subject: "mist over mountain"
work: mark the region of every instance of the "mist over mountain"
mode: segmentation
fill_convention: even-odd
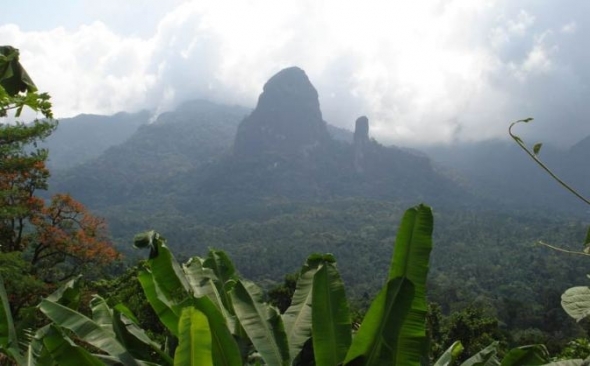
[[[72,118],[60,119],[59,128],[50,135],[42,145],[51,151],[48,163],[49,169],[65,169],[70,168],[98,157],[110,147],[121,144],[137,131],[140,126],[147,123],[152,115],[146,110],[134,113],[121,112],[111,116],[82,114]]]
[[[486,207],[506,210],[552,208],[565,212],[584,212],[585,208],[560,187],[514,144],[498,140],[423,148],[426,153],[394,146],[383,146],[370,137],[370,119],[364,116],[357,119],[354,132],[332,126],[323,121],[318,93],[303,70],[293,66],[279,72],[267,81],[255,109],[211,103],[204,100],[186,102],[173,111],[164,113],[152,124],[147,124],[148,112],[132,114],[121,113],[110,117],[84,115],[63,122],[48,142],[54,167],[65,168],[85,162],[77,168],[56,173],[53,179],[55,191],[70,191],[91,207],[106,207],[134,201],[165,201],[166,205],[185,213],[207,210],[216,205],[265,199],[271,197],[293,200],[318,201],[352,197],[393,200],[410,204],[422,202],[451,207]],[[590,152],[590,138],[586,138],[567,151],[545,145],[540,156],[556,171],[582,190],[589,189],[589,174],[583,163]]]
[[[161,114],[154,123],[143,125],[123,143],[111,147],[100,156],[76,168],[54,174],[53,185],[57,191],[66,191],[80,197],[82,201],[91,207],[103,207],[112,204],[122,204],[134,198],[142,197],[148,199],[155,194],[165,194],[169,188],[169,181],[174,182],[179,174],[196,168],[213,160],[227,149],[233,140],[238,123],[249,110],[242,107],[223,106],[201,100],[183,103],[174,111]]]
[[[58,175],[54,179],[56,190],[71,192],[92,207],[123,203],[136,198],[143,200],[156,199],[158,194],[169,197],[169,203],[190,211],[216,201],[261,199],[265,197],[284,197],[297,200],[323,200],[341,197],[362,197],[394,200],[414,203],[422,201],[437,202],[448,202],[465,193],[452,181],[434,171],[427,157],[394,147],[384,147],[369,137],[369,120],[364,116],[362,127],[357,127],[353,140],[346,142],[332,138],[322,117],[317,92],[303,70],[294,67],[280,71],[266,83],[256,108],[248,115],[245,108],[220,105],[204,101],[187,102],[174,111],[162,114],[153,124],[141,126],[125,143],[110,148],[100,157],[66,173]]]
[[[266,154],[275,154],[282,155],[303,154],[321,144],[325,144],[329,137],[325,121],[323,121],[316,89],[312,85],[304,71],[296,67],[292,67],[283,70],[275,75],[265,84],[257,106],[252,113],[241,122],[238,129],[234,145],[234,155],[241,157],[256,157]]]
[[[303,70],[291,67],[276,74],[265,85],[254,109],[196,100],[185,102],[173,111],[163,113],[153,123],[143,124],[122,143],[108,147],[103,153],[69,169],[54,170],[50,188],[57,192],[69,192],[108,222],[113,239],[129,259],[138,254],[129,250],[132,235],[153,228],[162,234],[180,258],[202,253],[211,247],[229,251],[244,276],[272,285],[285,273],[296,270],[313,252],[334,253],[352,298],[362,298],[383,284],[373,274],[387,269],[396,225],[405,208],[423,201],[434,208],[436,227],[429,288],[430,299],[440,303],[446,313],[479,301],[498,310],[499,317],[513,328],[541,327],[546,332],[561,330],[560,290],[576,283],[587,271],[584,261],[561,258],[535,243],[542,239],[576,250],[586,229],[580,219],[587,211],[530,160],[515,144],[499,141],[432,147],[422,151],[381,144],[372,138],[371,116],[352,116],[354,132],[334,127],[324,121],[317,91]],[[585,179],[584,158],[590,154],[590,139],[585,139],[568,150],[544,146],[540,154],[555,171],[576,184]],[[64,146],[54,145],[50,155]],[[543,303],[543,307],[531,308],[534,303]]]
[[[587,212],[587,206],[561,186],[542,169],[513,141],[489,140],[475,143],[466,143],[444,146],[433,146],[424,148],[428,155],[444,169],[451,171],[462,179],[466,185],[477,191],[479,195],[492,201],[505,210],[535,210],[542,209],[548,212],[553,210],[566,214],[583,214]],[[559,148],[544,143],[538,157],[554,172],[582,194],[590,193],[590,175],[586,162],[590,152],[590,137],[567,149]]]

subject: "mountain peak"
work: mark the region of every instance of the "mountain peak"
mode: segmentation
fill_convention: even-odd
[[[326,123],[323,121],[318,98],[318,93],[303,70],[297,67],[291,67],[282,70],[270,78],[264,86],[263,91],[253,112],[243,120],[238,129],[233,152],[238,156],[254,156],[266,153],[280,153],[295,154],[302,153],[315,146],[328,137]]]

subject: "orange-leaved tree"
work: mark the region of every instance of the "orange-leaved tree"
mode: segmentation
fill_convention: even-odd
[[[82,204],[66,194],[57,194],[52,197],[50,204],[33,213],[30,221],[34,231],[23,240],[32,253],[31,260],[35,273],[50,282],[62,281],[87,270],[105,265],[118,257],[118,253],[112,246],[107,234],[106,225],[103,219],[93,216]]]
[[[38,143],[48,137],[58,125],[53,119],[49,94],[40,93],[20,63],[17,50],[9,46],[0,46],[0,117],[6,117],[12,110],[17,119],[25,106],[41,115],[41,119],[29,124],[0,121],[0,263],[14,263],[20,273],[10,273],[9,279],[0,271],[7,282],[14,282],[14,289],[18,291],[18,278],[53,284],[74,276],[89,268],[98,269],[119,256],[108,239],[105,222],[92,214],[81,204],[66,194],[57,194],[48,202],[39,196],[39,191],[47,190],[49,174],[46,164],[48,150],[38,147]]]

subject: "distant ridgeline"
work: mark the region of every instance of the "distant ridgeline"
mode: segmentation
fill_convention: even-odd
[[[293,200],[317,201],[354,197],[399,201],[408,204],[427,202],[434,205],[460,204],[469,201],[468,196],[456,183],[434,170],[427,156],[392,147],[385,147],[369,138],[369,121],[365,116],[358,119],[353,137],[347,142],[332,137],[322,116],[317,93],[304,71],[295,66],[278,72],[265,84],[256,107],[250,114],[244,108],[219,105],[203,101],[184,103],[176,111],[162,114],[155,123],[143,126],[123,144],[113,147],[96,159],[56,177],[55,189],[69,191],[91,206],[105,207],[133,202],[158,201],[166,196],[166,204],[184,212],[199,210],[215,210],[215,205],[226,206],[260,199],[277,198]]]
[[[154,229],[162,233],[178,255],[203,255],[209,246],[228,251],[244,277],[268,284],[299,268],[311,252],[334,253],[352,298],[365,296],[383,285],[374,273],[388,270],[395,225],[405,208],[426,201],[435,211],[435,244],[432,257],[429,293],[445,310],[455,311],[479,297],[501,313],[527,314],[529,321],[502,315],[504,322],[526,329],[543,326],[546,313],[561,314],[558,294],[575,283],[587,270],[585,259],[562,258],[545,248],[532,246],[541,238],[551,243],[582,243],[585,226],[559,215],[538,197],[551,197],[544,188],[555,184],[517,149],[480,144],[458,152],[432,149],[433,157],[455,170],[434,166],[426,155],[403,148],[383,146],[370,137],[370,119],[364,116],[350,116],[356,123],[354,133],[328,125],[322,118],[317,92],[302,69],[288,68],[274,75],[264,87],[255,110],[197,100],[184,103],[175,110],[161,114],[153,123],[142,123],[124,142],[100,148],[104,151],[69,170],[52,170],[51,190],[70,193],[106,219],[114,239],[130,258],[130,241],[137,232]],[[576,146],[585,158],[590,148],[589,140]],[[543,211],[521,203],[545,204]],[[52,156],[61,147],[49,141]],[[85,138],[86,150],[91,150],[92,138]],[[529,310],[536,302],[550,305]],[[543,154],[552,155],[546,146]],[[70,128],[70,122],[58,128]],[[550,324],[562,324],[560,318]]]
[[[447,202],[461,194],[456,184],[434,171],[428,158],[393,147],[385,147],[370,139],[368,119],[364,117],[359,118],[354,136],[347,142],[332,138],[322,117],[317,92],[302,69],[293,67],[282,70],[271,78],[265,85],[256,107],[239,125],[232,152],[205,174],[198,172],[203,178],[198,188],[185,193],[193,198],[230,197],[236,200],[277,196],[295,200],[310,200],[314,201],[347,197],[359,197],[400,201],[411,203],[423,201],[438,203]]]

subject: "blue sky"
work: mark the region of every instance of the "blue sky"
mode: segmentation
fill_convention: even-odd
[[[531,116],[536,119],[531,138],[567,145],[590,133],[589,114],[590,51],[587,46],[590,3],[580,0],[549,1],[545,0],[426,0],[418,2],[379,0],[356,1],[262,0],[142,1],[138,0],[66,1],[22,0],[8,3],[0,15],[0,41],[20,48],[22,61],[40,88],[53,96],[56,115],[63,117],[84,113],[110,114],[123,110],[131,111],[146,108],[158,113],[172,108],[184,100],[198,98],[253,107],[265,81],[282,68],[295,65],[304,69],[318,90],[325,121],[350,129],[359,115],[367,115],[371,125],[371,134],[381,141],[413,146],[506,137],[506,128],[511,121]]]

